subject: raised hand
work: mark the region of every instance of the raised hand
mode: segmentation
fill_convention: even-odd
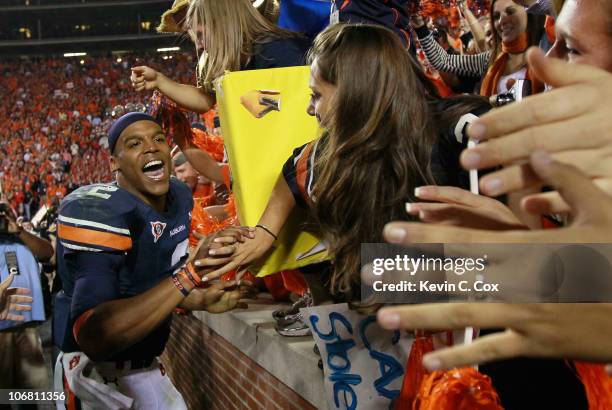
[[[480,328],[507,328],[506,332],[499,333],[480,338],[470,345],[439,350],[424,357],[424,365],[431,370],[467,365],[520,356],[559,357],[608,362],[612,362],[612,349],[609,343],[612,332],[609,319],[612,309],[612,304],[488,304],[485,309],[481,304],[435,304],[382,309],[378,317],[379,322],[384,328],[427,329],[456,329],[472,326]],[[556,189],[569,206],[574,218],[573,224],[565,228],[535,231],[507,231],[501,232],[431,225],[420,223],[391,223],[385,229],[385,237],[389,242],[408,246],[423,243],[612,243],[612,199],[576,168],[553,161],[547,153],[537,152],[531,155],[530,164],[532,171],[540,180]],[[588,343],[584,343],[584,334],[598,335]]]
[[[494,333],[477,339],[469,345],[463,345],[437,350],[424,356],[423,363],[427,369],[431,371],[484,363],[521,356],[534,357],[565,358],[591,361],[612,362],[612,347],[609,342],[612,332],[609,318],[612,313],[612,304],[504,304],[492,303],[485,306],[475,303],[442,303],[385,308],[378,312],[378,321],[383,328],[392,329],[429,329],[433,330],[450,329],[462,329],[469,326],[485,329],[494,329],[505,328],[505,332]],[[589,335],[589,342],[585,344],[584,335]]]
[[[158,79],[162,75],[155,70],[147,66],[139,66],[135,67],[132,67],[131,72],[131,77],[130,77],[134,90],[140,92],[140,91],[151,90],[158,88]]]
[[[556,189],[569,206],[574,218],[572,224],[567,227],[551,230],[539,230],[535,231],[517,230],[499,232],[482,229],[475,229],[416,223],[394,222],[385,226],[385,237],[389,242],[408,245],[416,243],[608,243],[612,242],[612,199],[600,189],[585,175],[572,166],[553,161],[548,154],[540,151],[532,154],[530,164],[532,172],[544,183]]]
[[[526,98],[522,102],[491,111],[469,126],[468,131],[470,137],[480,141],[478,145],[463,152],[461,156],[461,164],[468,169],[483,169],[502,165],[505,169],[485,175],[480,181],[480,191],[486,195],[495,196],[530,187],[538,187],[544,185],[527,163],[530,154],[536,150],[543,150],[550,153],[555,160],[572,165],[586,174],[608,193],[612,193],[612,119],[609,108],[612,104],[612,74],[594,67],[568,63],[552,58],[547,58],[538,50],[533,49],[528,54],[529,66],[540,79],[556,88],[552,91]],[[535,200],[533,210],[545,212],[567,212],[568,207],[555,192],[527,197],[528,201]]]
[[[417,28],[423,27],[425,24],[425,22],[422,16],[418,14],[412,14],[410,18],[410,23],[412,27],[416,29]]]
[[[31,311],[32,296],[24,296],[30,293],[29,289],[22,288],[8,288],[14,279],[14,275],[9,275],[7,279],[0,283],[0,320],[22,321],[26,318],[23,315],[10,313],[16,311]]]
[[[426,186],[415,189],[415,196],[422,200],[432,202],[415,202],[406,204],[406,209],[409,214],[416,216],[423,222],[434,223],[444,225],[481,229],[498,230],[526,229],[522,223],[506,205],[494,199],[474,194],[469,191],[454,187],[444,186]]]

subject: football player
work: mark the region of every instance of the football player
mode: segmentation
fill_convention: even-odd
[[[193,201],[190,189],[183,183],[171,177],[170,150],[162,129],[153,117],[143,113],[128,113],[115,121],[109,132],[109,148],[112,154],[111,167],[117,182],[83,187],[70,194],[61,204],[58,221],[58,269],[64,288],[57,297],[54,318],[55,342],[61,351],[56,366],[56,380],[60,380],[68,394],[66,406],[77,403],[81,407],[118,409],[123,408],[148,409],[186,409],[183,399],[163,370],[157,358],[162,352],[169,337],[172,312],[175,308],[200,309],[222,312],[238,306],[244,290],[233,283],[216,284],[204,289],[214,267],[224,264],[234,249],[233,244],[252,234],[247,228],[234,228],[203,239],[193,256],[196,260],[193,265],[189,263],[188,238]]]

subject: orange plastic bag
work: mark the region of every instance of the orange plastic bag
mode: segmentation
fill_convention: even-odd
[[[504,410],[489,377],[480,373],[472,367],[466,367],[447,371],[436,371],[427,375],[422,382],[419,392],[413,406],[413,410]]]

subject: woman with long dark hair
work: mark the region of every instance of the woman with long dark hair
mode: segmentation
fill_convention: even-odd
[[[334,25],[317,36],[310,52],[312,97],[308,109],[308,114],[316,116],[324,131],[323,137],[297,149],[285,165],[258,226],[255,238],[240,245],[229,268],[247,264],[263,255],[271,246],[292,209],[298,204],[310,209],[313,225],[324,238],[333,261],[333,270],[328,286],[331,293],[348,301],[358,299],[360,263],[360,244],[366,242],[382,242],[382,227],[392,219],[410,219],[405,210],[405,203],[413,200],[415,187],[434,183],[467,187],[467,177],[458,165],[458,155],[467,143],[461,131],[455,132],[456,124],[465,113],[488,110],[488,104],[479,97],[463,97],[443,101],[394,33],[380,26],[366,25]]]

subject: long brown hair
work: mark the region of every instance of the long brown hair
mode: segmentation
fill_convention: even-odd
[[[244,61],[252,56],[254,43],[270,41],[277,39],[295,37],[296,33],[281,29],[262,16],[260,12],[253,6],[251,0],[191,0],[186,18],[186,27],[193,35],[199,24],[204,27],[205,47],[205,54],[199,58],[198,69],[198,84],[209,92],[213,92],[213,81],[227,71],[240,71]]]
[[[404,202],[412,200],[414,187],[434,182],[428,167],[432,144],[436,139],[436,129],[429,119],[427,96],[436,93],[394,33],[382,27],[371,25],[348,25],[336,24],[319,34],[309,54],[309,62],[315,62],[320,79],[337,86],[326,132],[315,165],[316,182],[313,188],[313,216],[329,245],[329,250],[334,259],[334,271],[331,278],[331,292],[349,294],[359,282],[360,260],[360,243],[365,242],[382,242],[383,225],[391,220],[407,219]]]
[[[538,46],[541,39],[545,31],[545,16],[531,13],[527,13],[527,26],[528,42],[529,46]],[[502,51],[502,39],[495,27],[494,14],[494,5],[498,0],[492,0],[490,8],[489,20],[491,25],[491,29],[493,34],[493,44],[491,56],[489,60],[489,67],[494,63],[498,56]],[[519,7],[524,7],[516,3],[514,3]]]

